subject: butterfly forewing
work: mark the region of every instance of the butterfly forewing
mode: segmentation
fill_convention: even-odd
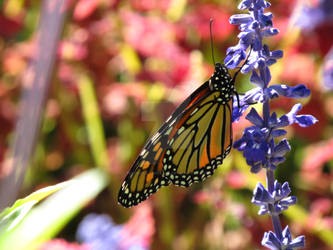
[[[232,142],[231,120],[232,110],[232,100],[230,100],[224,105],[221,106],[214,93],[209,98],[214,95],[214,99],[208,101],[204,98],[198,105],[199,109],[184,120],[181,125],[176,124],[180,128],[169,142],[169,147],[166,151],[166,156],[163,160],[163,169],[167,178],[171,180],[173,184],[180,186],[188,187],[194,182],[198,182],[202,181],[212,174],[217,167],[222,164],[223,160],[230,151]]]
[[[125,179],[119,192],[118,200],[121,205],[128,207],[136,205],[148,197],[162,186],[166,186],[172,183],[176,185],[187,187],[194,182],[202,181],[213,173],[217,166],[221,164],[223,160],[230,151],[232,140],[231,122],[232,110],[232,96],[234,92],[233,83],[231,78],[226,68],[220,64],[216,64],[214,73],[211,78],[195,91],[178,107],[157,132],[147,143],[130,170]]]

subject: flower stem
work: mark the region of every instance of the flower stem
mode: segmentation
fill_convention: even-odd
[[[274,207],[271,205],[269,205],[269,208],[271,212],[272,222],[275,233],[280,240],[284,239],[283,238],[282,233],[282,229],[280,221],[279,216],[278,214],[274,214]],[[273,193],[274,189],[274,180],[275,182],[274,175],[274,171],[269,168],[266,169],[266,174],[268,191],[271,193]]]
[[[282,233],[282,229],[279,217],[279,215],[274,213],[274,207],[271,205],[269,205],[269,209],[271,212],[272,222],[274,230],[278,238],[281,240],[283,239]],[[274,184],[275,180],[274,175],[274,171],[268,166],[267,165],[266,173],[267,187],[270,194],[273,194],[274,188]],[[263,117],[265,125],[268,129],[269,125],[268,122],[270,115],[270,111],[269,100],[266,100],[263,104]]]

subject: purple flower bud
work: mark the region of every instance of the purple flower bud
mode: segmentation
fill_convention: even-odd
[[[231,24],[237,25],[251,22],[253,21],[253,17],[252,19],[251,15],[247,14],[235,14],[237,15],[232,15],[229,20]]]

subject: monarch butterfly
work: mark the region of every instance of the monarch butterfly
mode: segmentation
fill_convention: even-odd
[[[234,87],[234,81],[236,74],[233,79],[224,65],[216,63],[214,72],[210,79],[195,91],[180,105],[155,134],[146,144],[131,168],[124,181],[119,192],[118,198],[118,202],[125,207],[130,207],[136,205],[145,200],[163,186],[167,186],[171,183],[178,186],[187,187],[196,182],[201,182],[213,174],[215,169],[221,164],[230,151],[232,143],[232,118],[233,98],[234,94],[238,95]]]

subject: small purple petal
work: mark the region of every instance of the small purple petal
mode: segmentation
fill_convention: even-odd
[[[273,58],[269,59],[266,61],[266,65],[269,66],[270,66],[276,63],[278,61],[275,59],[271,59]]]
[[[278,59],[283,57],[283,51],[281,50],[276,50],[271,52],[271,57],[275,59]]]
[[[237,15],[232,15],[229,20],[230,23],[236,25],[252,22],[253,20],[252,16],[248,14],[235,14]]]
[[[285,139],[284,139],[278,143],[274,149],[274,154],[273,152],[274,157],[281,157],[285,155],[285,154],[291,150],[291,148],[287,140]]]
[[[262,47],[262,40],[260,40],[260,39],[256,37],[253,42],[252,45],[253,50],[258,51],[260,51]]]
[[[246,57],[246,52],[243,50],[239,49],[235,51],[232,53],[231,51],[225,59],[225,64],[228,68],[233,69],[237,67],[241,61],[245,59]]]
[[[252,22],[249,27],[250,30],[257,30],[259,27],[260,26],[258,20],[257,22],[256,20]]]
[[[265,155],[267,151],[267,144],[265,143],[261,143],[260,145],[254,144],[251,146],[248,145],[248,146],[244,152],[244,157],[248,160],[256,162],[261,161],[262,161],[265,159]],[[250,144],[249,142],[248,144]]]
[[[270,169],[271,167],[274,171],[275,168],[274,166],[280,164],[281,163],[285,161],[286,159],[283,157],[274,157],[270,159],[271,164],[274,165],[272,168],[271,166]]]
[[[305,248],[305,236],[299,236],[293,240],[289,245],[290,248],[295,249],[300,249]]]
[[[246,142],[242,139],[244,138],[240,139],[234,142],[233,147],[239,149],[237,150],[242,151],[245,149],[246,145]]]
[[[281,116],[278,120],[278,122],[275,127],[276,128],[283,127],[287,126],[291,124],[289,119],[287,115],[285,115]]]
[[[242,41],[244,43],[249,45],[254,41],[255,37],[255,33],[253,32],[241,32],[238,36]]]
[[[278,137],[283,136],[287,134],[287,131],[282,129],[276,129],[272,131],[271,135],[274,137]]]
[[[270,99],[274,99],[278,97],[279,97],[279,93],[275,90],[269,87],[270,88],[267,88],[263,91],[265,91],[265,95],[269,97]]]
[[[293,124],[295,121],[297,112],[302,108],[302,105],[300,103],[296,103],[298,104],[295,104],[292,108],[286,115],[288,117],[289,123],[289,124]]]
[[[261,169],[261,164],[259,163],[255,163],[253,164],[249,164],[247,165],[251,165],[251,170],[250,168],[251,173],[255,173],[254,174],[258,173]]]
[[[310,90],[308,89],[303,85],[298,85],[294,87],[292,87],[285,85],[271,85],[269,88],[273,89],[281,95],[286,97],[297,98],[304,98],[309,96],[310,94]]]
[[[284,182],[280,188],[281,190],[281,196],[284,197],[288,196],[291,192],[291,190],[289,186],[288,182]]]
[[[269,231],[268,233],[266,232],[265,231],[264,236],[261,243],[264,246],[270,249],[275,249],[273,250],[281,249],[281,243],[278,238],[273,232]]]
[[[250,6],[252,2],[252,0],[244,0],[238,5],[238,9],[243,10],[248,9]]]
[[[264,83],[262,79],[259,76],[255,70],[253,70],[251,75],[250,80],[251,82],[259,87],[263,88],[264,87]]]
[[[265,44],[264,46],[263,44],[263,49],[262,54],[267,57],[270,56],[270,50],[267,44]]]
[[[280,204],[283,208],[284,206],[286,210],[289,206],[294,205],[297,203],[297,198],[295,196],[291,196],[289,197],[288,197],[284,199],[283,198],[280,202]]]
[[[250,112],[247,114],[246,119],[250,121],[252,123],[258,127],[262,127],[264,125],[264,121],[263,120],[254,108],[251,108]]]
[[[282,236],[286,239],[287,239],[288,242],[291,242],[292,238],[291,233],[289,229],[289,228],[288,224],[282,232]]]
[[[269,117],[268,121],[268,125],[270,128],[275,127],[278,122],[276,113],[274,112],[271,113],[273,114]]]
[[[258,64],[258,68],[262,68],[261,69],[265,67],[266,65],[265,59],[263,58],[259,58],[257,62]]]
[[[272,36],[274,36],[278,34],[279,32],[279,30],[275,28],[271,28],[269,29],[265,29],[265,30],[261,32],[263,36],[267,37]]]
[[[295,119],[295,122],[301,127],[306,127],[310,126],[314,124],[319,121],[313,116],[311,115],[297,115]]]
[[[273,200],[272,196],[269,193],[261,183],[259,182],[255,188],[253,193],[253,197],[251,202],[255,204],[260,204],[262,202],[272,202]]]

